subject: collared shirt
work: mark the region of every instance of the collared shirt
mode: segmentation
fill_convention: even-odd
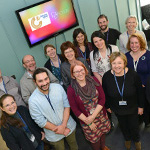
[[[63,120],[63,115],[65,106],[66,107],[70,107],[67,97],[67,96],[64,90],[61,85],[53,83],[50,84],[49,93],[49,97],[54,110],[52,108],[47,99],[43,93],[39,91],[39,90],[37,87],[29,99],[29,108],[31,116],[40,127],[42,128],[46,125],[47,121],[48,121],[56,125],[61,125]],[[56,133],[52,131],[44,128],[45,134],[45,136],[48,141],[55,142],[60,140],[66,136],[59,134],[54,134]],[[68,134],[70,134],[75,130],[76,126],[76,124],[70,115],[67,125],[67,127],[72,131]]]

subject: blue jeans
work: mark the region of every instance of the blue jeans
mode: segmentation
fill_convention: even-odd
[[[36,149],[37,150],[44,150],[44,143],[45,142],[41,141]]]

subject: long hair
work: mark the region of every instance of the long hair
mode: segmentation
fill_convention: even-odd
[[[96,31],[92,33],[91,38],[91,42],[94,50],[93,53],[93,57],[95,60],[95,57],[99,50],[98,49],[95,45],[93,41],[93,38],[98,37],[104,40],[105,42],[106,48],[110,48],[111,50],[111,46],[107,44],[107,41],[105,35],[100,31]]]
[[[2,111],[2,115],[0,119],[0,126],[1,126],[5,128],[9,129],[9,125],[12,126],[16,126],[14,127],[20,128],[24,126],[23,122],[19,119],[14,117],[7,114],[6,112]],[[13,98],[14,101],[14,98],[13,96],[8,94],[4,94],[0,99],[0,107],[4,108],[3,107],[3,101],[8,97],[9,97]]]

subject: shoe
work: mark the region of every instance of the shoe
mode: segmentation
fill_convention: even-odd
[[[106,145],[102,150],[110,150]]]
[[[131,146],[131,141],[125,141],[125,144],[126,150],[130,150]]]
[[[141,150],[141,142],[135,142],[135,144],[136,150]]]

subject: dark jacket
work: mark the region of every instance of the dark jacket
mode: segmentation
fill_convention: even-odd
[[[52,72],[50,60],[49,58],[48,60],[45,64],[44,67],[48,69]],[[64,59],[61,54],[56,54],[58,55],[60,60],[61,60],[61,63],[65,62],[64,61]]]
[[[3,127],[1,129],[1,133],[3,138],[6,143],[7,147],[11,150],[35,150],[31,141],[30,141],[25,133],[22,128],[17,128],[13,126],[9,125],[9,129],[7,129]],[[23,106],[18,106],[18,108],[17,110],[27,125],[32,134],[34,135],[38,143],[42,142],[41,141],[42,134],[41,133],[42,129],[38,127],[32,119],[27,108]]]

